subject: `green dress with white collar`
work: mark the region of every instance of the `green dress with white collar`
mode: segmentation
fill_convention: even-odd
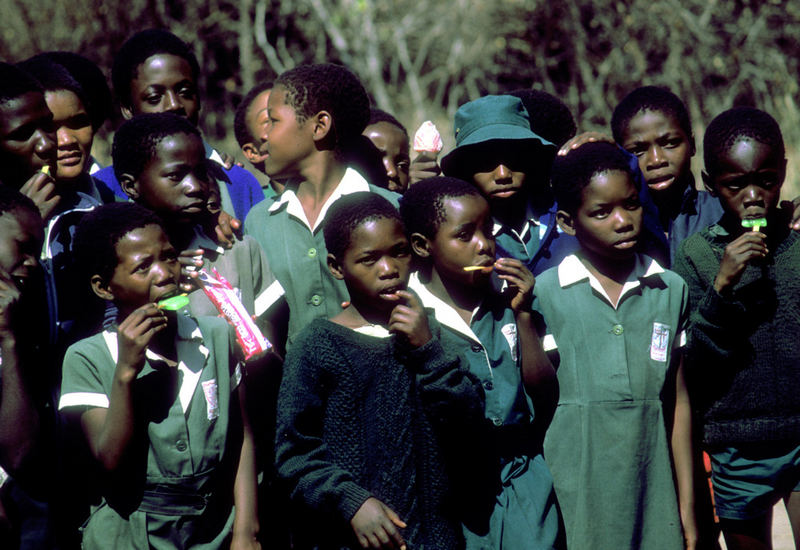
[[[134,382],[135,430],[121,475],[104,479],[103,501],[86,522],[83,529],[83,548],[88,549],[168,549],[185,548],[216,549],[226,545],[230,538],[233,519],[233,489],[237,462],[241,450],[242,430],[236,389],[242,377],[233,353],[232,333],[224,320],[212,317],[196,319],[179,315],[176,345],[179,365],[173,368],[148,350],[145,365]],[[108,408],[116,366],[117,336],[115,332],[106,331],[78,342],[68,349],[64,362],[60,411],[79,413],[94,407]]]
[[[616,305],[574,254],[536,278],[534,308],[541,313],[547,325],[546,343],[554,341],[561,359],[557,370],[559,386],[559,404],[545,438],[544,451],[554,478],[556,492],[564,520],[568,547],[584,550],[618,548],[683,549],[683,540],[672,468],[667,426],[671,422],[676,370],[687,321],[688,295],[686,285],[677,274],[662,269],[654,260],[640,255]]]

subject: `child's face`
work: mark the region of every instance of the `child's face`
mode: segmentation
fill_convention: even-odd
[[[21,291],[38,266],[38,258],[43,244],[44,232],[42,221],[27,210],[22,208],[16,208],[0,215],[0,269],[10,276]]]
[[[269,123],[268,104],[271,90],[266,90],[255,97],[247,111],[245,118],[245,122],[248,132],[253,138],[253,142],[245,144],[242,148],[249,161],[258,169],[263,172],[264,170],[264,163],[268,155],[266,145],[266,134]]]
[[[267,151],[268,156],[265,161],[265,171],[270,177],[295,175],[298,171],[303,160],[309,156],[315,150],[314,133],[313,125],[310,120],[299,123],[294,107],[286,102],[287,91],[281,85],[273,89],[268,101],[269,124],[266,131]]]
[[[598,256],[613,259],[628,258],[634,254],[642,226],[642,207],[639,201],[638,193],[628,174],[619,170],[595,174],[591,179],[589,185],[582,190],[582,202],[575,214],[570,216],[572,222],[570,227],[564,227],[567,232],[576,236],[582,248],[586,249]]]
[[[39,92],[28,92],[9,101],[0,103],[0,180],[16,188],[21,187],[28,179],[45,166],[49,166],[55,172],[56,157],[55,134],[53,128],[53,116],[47,107],[43,94]]]
[[[156,145],[154,157],[147,163],[134,185],[138,195],[133,198],[168,220],[196,220],[206,213],[206,203],[208,199],[208,190],[210,185],[203,143],[197,136],[178,133],[165,138]]]
[[[784,180],[786,160],[773,152],[772,147],[749,138],[743,137],[736,140],[726,152],[718,158],[713,175],[705,175],[706,182],[720,201],[725,210],[740,219],[765,218],[775,211],[779,202],[781,186]]]
[[[131,231],[121,238],[116,246],[118,263],[107,286],[114,301],[120,309],[121,314],[125,314],[148,303],[155,302],[177,292],[180,270],[177,253],[160,226],[151,224]]]
[[[138,68],[135,78],[131,81],[130,88],[131,105],[122,109],[124,115],[128,118],[141,113],[151,113],[170,112],[186,118],[195,125],[198,124],[200,105],[196,83],[189,62],[178,56],[170,54],[157,54],[146,59]]]
[[[649,110],[638,113],[631,119],[623,135],[623,147],[638,158],[639,167],[655,199],[668,193],[682,194],[689,181],[691,159],[695,152],[694,146],[690,138],[673,117],[660,111]]]
[[[356,227],[351,234],[350,243],[339,264],[341,277],[345,282],[353,302],[366,304],[373,309],[391,311],[400,299],[397,292],[406,288],[410,272],[411,254],[410,246],[401,224],[396,220],[384,218],[367,221]]]
[[[480,196],[468,195],[460,197],[446,197],[443,202],[445,218],[439,227],[433,239],[429,239],[430,255],[434,268],[442,280],[456,281],[466,286],[475,286],[488,282],[489,274],[479,271],[464,271],[464,267],[479,265],[489,266],[495,262],[495,241],[492,233],[493,223],[487,201]]]
[[[68,90],[46,91],[45,96],[47,106],[53,115],[53,124],[56,130],[57,146],[57,167],[54,177],[59,180],[69,180],[80,176],[86,169],[89,163],[94,132],[90,118],[83,104],[76,94]]]
[[[526,178],[526,173],[520,170],[513,160],[501,159],[496,163],[480,172],[473,173],[473,183],[490,202],[507,201],[519,198],[522,194]]]
[[[408,186],[410,162],[409,151],[409,140],[400,128],[388,122],[382,121],[366,127],[362,134],[369,138],[382,155],[382,161],[387,174],[389,190],[402,194]]]

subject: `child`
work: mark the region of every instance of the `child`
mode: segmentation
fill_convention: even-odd
[[[37,260],[43,241],[43,223],[38,209],[31,200],[9,186],[0,185],[0,380],[0,518],[12,528],[11,533],[0,532],[0,547],[19,548],[24,540],[26,547],[49,548],[54,544],[51,517],[50,498],[54,493],[55,463],[52,459],[55,440],[55,425],[50,392],[58,376],[42,342],[42,334],[46,332],[46,313],[43,307],[44,289],[41,279],[41,270]]]
[[[64,361],[60,409],[78,418],[90,449],[105,479],[104,503],[90,516],[83,533],[83,548],[139,548],[143,547],[218,548],[229,542],[256,548],[255,472],[252,439],[244,409],[240,367],[233,354],[232,335],[222,318],[195,318],[162,311],[155,303],[177,292],[180,267],[176,253],[154,214],[136,205],[121,203],[102,206],[86,216],[77,230],[75,252],[96,295],[117,305],[119,325],[70,346]]]
[[[547,324],[548,340],[553,337],[561,360],[558,368],[559,402],[543,446],[552,474],[564,519],[568,547],[585,549],[632,548],[682,549],[696,544],[692,482],[690,409],[682,372],[680,348],[687,319],[687,291],[683,281],[648,257],[635,252],[642,228],[642,210],[625,153],[610,143],[588,143],[555,161],[552,178],[561,229],[577,238],[581,249],[538,277],[535,306]]]
[[[45,220],[49,217],[59,200],[52,177],[41,170],[46,167],[52,174],[56,168],[56,145],[51,113],[46,105],[42,88],[32,77],[17,67],[0,62],[0,182],[19,190],[34,201]]]
[[[269,98],[270,124],[266,132],[266,149],[265,172],[271,177],[291,180],[278,200],[257,206],[245,221],[245,233],[252,235],[263,248],[278,280],[284,289],[290,312],[288,341],[290,345],[297,333],[315,318],[329,318],[339,313],[348,298],[347,289],[343,282],[332,277],[326,266],[326,250],[323,234],[328,208],[340,196],[359,191],[371,191],[396,201],[397,195],[368,183],[358,172],[347,166],[344,160],[358,141],[369,117],[369,101],[365,90],[356,76],[344,67],[330,64],[299,66],[279,76]]]
[[[534,278],[519,260],[495,257],[492,221],[487,202],[473,186],[454,178],[437,177],[421,181],[410,187],[401,201],[401,212],[411,238],[415,254],[425,263],[418,276],[412,275],[411,286],[419,295],[424,307],[432,308],[442,327],[442,343],[466,359],[470,372],[480,380],[486,393],[485,416],[493,425],[491,448],[496,454],[494,461],[499,464],[499,471],[474,471],[469,482],[473,487],[482,485],[485,477],[496,473],[489,503],[470,507],[466,512],[464,532],[468,548],[560,548],[558,514],[550,474],[541,453],[542,434],[555,405],[554,373],[532,323],[531,306]],[[490,273],[493,269],[508,287],[504,296],[493,288]],[[523,387],[523,379],[531,397],[538,427],[534,425]]]
[[[611,124],[614,141],[638,158],[639,167],[659,212],[660,221],[668,240],[670,260],[674,260],[679,245],[686,238],[719,220],[723,210],[710,194],[697,190],[691,170],[691,159],[696,152],[695,143],[688,111],[681,100],[667,89],[653,86],[645,86],[632,91],[617,105],[612,116]]]
[[[771,548],[770,529],[773,505],[784,498],[796,541],[800,532],[800,407],[798,345],[800,299],[799,274],[800,234],[787,228],[790,212],[777,209],[786,163],[783,139],[777,122],[768,114],[752,108],[735,108],[721,114],[709,124],[704,139],[704,183],[725,210],[720,221],[685,240],[679,250],[674,269],[688,282],[692,307],[692,319],[687,370],[694,400],[702,414],[704,442],[711,457],[716,509],[728,548]],[[759,219],[759,229],[742,227]]]
[[[132,200],[159,215],[172,243],[185,253],[186,258],[200,256],[206,269],[215,268],[236,288],[243,304],[250,314],[259,317],[266,311],[265,305],[271,302],[270,295],[279,287],[257,242],[249,235],[235,242],[231,249],[225,250],[211,239],[211,217],[206,208],[211,183],[207,171],[208,162],[204,154],[202,139],[198,130],[184,118],[168,113],[138,115],[124,123],[115,135],[112,153],[114,169],[123,189]],[[191,311],[194,316],[215,315],[220,313],[202,290],[196,289],[189,294]]]
[[[245,96],[237,107],[234,119],[234,132],[238,143],[248,161],[258,170],[265,174],[264,163],[267,156],[265,134],[269,123],[268,110],[268,102],[270,93],[273,87],[273,82],[262,82],[253,87]],[[271,178],[267,186],[263,187],[265,198],[269,199],[278,196],[283,191],[285,184]]]
[[[370,113],[370,120],[363,133],[374,145],[380,151],[388,180],[388,189],[399,194],[403,194],[408,186],[409,180],[410,154],[409,156],[410,143],[409,136],[404,126],[392,115],[379,109],[371,108]]]
[[[128,119],[139,113],[171,112],[186,118],[197,127],[201,105],[198,91],[199,65],[191,47],[169,31],[158,29],[149,29],[135,34],[125,42],[115,56],[112,68],[112,83],[124,118]],[[220,189],[223,210],[243,221],[252,206],[264,199],[263,193],[255,177],[240,166],[220,167],[223,163],[221,156],[209,145],[204,143],[206,157],[217,162],[210,170]],[[94,175],[120,197],[127,198],[116,180],[113,167],[107,167]]]
[[[286,479],[293,499],[300,505],[298,516],[304,529],[296,533],[295,548],[422,548],[455,549],[463,547],[444,466],[445,451],[440,438],[463,437],[466,427],[478,425],[482,400],[480,387],[469,377],[457,358],[444,352],[437,324],[430,325],[416,296],[406,289],[411,261],[410,247],[396,209],[384,198],[365,191],[345,196],[332,205],[324,232],[331,274],[347,285],[351,304],[330,320],[317,319],[305,328],[287,355],[287,365],[279,393],[277,449],[278,473]]]

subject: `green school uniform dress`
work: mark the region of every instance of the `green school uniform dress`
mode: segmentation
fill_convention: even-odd
[[[680,549],[684,547],[666,426],[673,414],[666,404],[674,401],[674,377],[680,354],[674,350],[685,343],[688,297],[686,285],[678,275],[662,269],[655,260],[640,254],[615,307],[597,280],[574,254],[536,279],[534,308],[541,313],[547,325],[546,349],[556,346],[561,359],[557,371],[560,393],[558,406],[545,438],[544,452],[555,481],[555,487],[565,524],[568,549]]]
[[[245,222],[245,233],[254,237],[264,250],[270,265],[284,293],[276,292],[270,296],[276,300],[283,296],[287,301],[290,312],[288,337],[289,346],[298,332],[316,318],[331,318],[342,311],[342,302],[350,300],[344,282],[332,278],[327,266],[327,251],[324,241],[323,228],[326,214],[331,204],[344,195],[360,191],[369,191],[381,194],[397,207],[399,195],[370,184],[354,169],[348,168],[339,184],[326,202],[313,226],[309,223],[301,204],[295,193],[296,185],[289,184],[279,198],[272,201],[264,201],[253,207]]]
[[[240,369],[233,355],[232,334],[224,320],[217,318],[195,318],[179,315],[176,342],[179,365],[172,369],[158,356],[147,349],[145,365],[134,383],[135,433],[126,457],[122,475],[107,480],[103,503],[91,514],[83,529],[83,549],[218,549],[229,543],[233,519],[233,489],[236,465],[241,448],[242,432],[236,389],[241,378]],[[108,408],[118,352],[116,332],[105,331],[71,345],[64,360],[62,390],[59,409],[78,412],[95,407]]]
[[[247,311],[259,318],[282,294],[282,287],[272,272],[262,249],[252,236],[246,235],[241,240],[237,239],[232,248],[226,250],[213,241],[199,228],[195,228],[195,235],[186,250],[203,249],[204,268],[208,271],[213,267],[233,286]],[[211,301],[200,288],[189,294],[190,303],[189,307],[193,316],[217,316],[219,312]]]
[[[471,322],[468,326],[455,310],[435,296],[421,283],[415,272],[408,284],[418,295],[424,307],[432,309],[436,319],[442,326],[442,346],[459,354],[466,360],[470,373],[479,379],[485,391],[485,416],[493,426],[492,444],[499,457],[499,478],[493,504],[486,509],[486,517],[472,519],[463,525],[467,550],[549,549],[560,546],[559,520],[552,477],[541,453],[541,442],[537,441],[531,426],[533,415],[522,384],[517,341],[517,327],[513,313],[499,293],[490,293],[473,314]],[[483,484],[477,480],[482,472],[474,472],[476,486]]]

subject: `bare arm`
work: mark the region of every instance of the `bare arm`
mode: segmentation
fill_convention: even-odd
[[[697,543],[698,532],[695,514],[695,498],[693,480],[693,461],[691,407],[683,370],[683,357],[681,357],[676,375],[675,388],[676,399],[671,440],[671,449],[676,477],[679,506],[687,549],[694,549]]]
[[[259,529],[257,510],[257,474],[254,439],[246,405],[246,387],[244,383],[238,386],[239,403],[243,424],[244,434],[238,467],[234,485],[234,493],[235,515],[231,548],[242,549],[249,548],[254,550],[262,548],[256,539]]]
[[[132,397],[133,383],[144,365],[144,352],[152,336],[167,326],[166,316],[153,304],[148,304],[136,310],[121,323],[118,329],[119,355],[112,385],[108,409],[100,408],[93,408],[86,411],[81,415],[81,424],[88,441],[89,447],[93,455],[107,471],[112,472],[118,468],[133,436],[134,426],[133,401]]]

